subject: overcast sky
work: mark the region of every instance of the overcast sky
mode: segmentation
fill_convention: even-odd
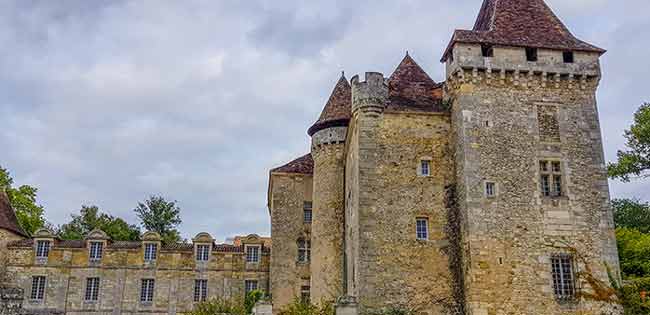
[[[407,50],[437,82],[443,80],[444,67],[438,62],[454,28],[471,29],[482,0],[318,1],[251,0],[161,1],[56,1],[0,0],[0,165],[10,170],[17,183],[39,187],[39,202],[45,206],[47,218],[55,224],[63,223],[84,204],[94,204],[111,214],[136,222],[132,209],[151,193],[177,200],[183,210],[181,232],[187,239],[204,230],[221,240],[230,235],[251,233],[270,234],[266,196],[268,170],[309,151],[307,128],[315,121],[342,69],[350,76],[367,71],[379,71],[388,76]],[[598,97],[606,154],[610,161],[624,144],[623,130],[629,126],[634,111],[649,95],[650,1],[644,0],[546,0],[578,37],[609,50],[602,60],[604,75]],[[650,201],[649,180],[626,184],[611,182],[613,197],[637,197]]]

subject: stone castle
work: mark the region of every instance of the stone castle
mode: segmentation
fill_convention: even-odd
[[[210,236],[201,232],[190,244],[161,244],[156,233],[146,233],[141,242],[111,242],[102,231],[94,231],[83,241],[62,241],[43,230],[28,239],[11,220],[13,213],[0,216],[0,232],[16,239],[5,245],[11,258],[8,268],[17,275],[16,285],[26,291],[28,307],[61,309],[71,314],[171,314],[187,312],[206,296],[237,297],[255,288],[270,292],[274,314],[296,298],[336,302],[337,314],[366,314],[390,310],[411,310],[423,314],[513,315],[526,314],[622,314],[621,308],[598,297],[594,282],[609,283],[609,275],[619,278],[618,257],[595,94],[601,77],[599,58],[606,51],[575,38],[543,0],[484,0],[473,30],[456,30],[441,58],[446,68],[446,82],[434,82],[408,53],[390,76],[368,71],[363,78],[339,79],[318,120],[309,129],[312,152],[270,171],[268,194],[272,241],[251,234],[236,244],[216,244]]]

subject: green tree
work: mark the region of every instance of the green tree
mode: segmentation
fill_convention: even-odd
[[[138,206],[134,210],[141,221],[141,225],[147,230],[159,233],[164,243],[170,243],[179,242],[181,239],[177,227],[182,221],[180,217],[180,213],[181,209],[176,205],[177,201],[167,201],[162,197],[153,195],[143,202],[138,203]]]
[[[97,206],[88,206],[84,205],[80,210],[78,215],[71,215],[72,219],[69,223],[62,225],[59,229],[59,236],[63,239],[82,239],[90,232],[95,229],[100,229],[106,233],[113,240],[123,241],[138,240],[140,235],[140,229],[135,225],[130,225],[124,220],[101,212]]]
[[[614,210],[614,219],[617,228],[622,228],[635,229],[643,233],[650,233],[650,204],[641,201],[637,199],[613,199],[612,203]]]
[[[637,177],[649,177],[647,171],[650,170],[650,103],[644,103],[637,111],[634,116],[634,121],[630,129],[625,131],[625,137],[627,140],[627,146],[629,150],[625,151],[617,151],[618,162],[608,164],[608,172],[610,177],[618,179],[629,183],[631,174]]]
[[[45,225],[46,221],[44,217],[44,208],[40,205],[38,205],[36,200],[38,189],[28,185],[24,185],[17,187],[12,186],[14,182],[8,171],[0,166],[0,189],[4,189],[7,194],[10,203],[15,211],[18,222],[25,232],[31,235],[37,230]]]

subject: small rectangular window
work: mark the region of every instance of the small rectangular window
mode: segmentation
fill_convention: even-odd
[[[256,263],[259,262],[259,255],[260,247],[258,246],[247,246],[246,249],[246,262],[252,263]]]
[[[564,300],[569,300],[575,298],[575,293],[574,278],[572,256],[563,254],[551,257],[552,273],[554,292],[557,299]]]
[[[482,56],[485,57],[493,57],[494,55],[493,47],[494,46],[485,44],[481,46]]]
[[[155,280],[153,279],[142,279],[141,282],[141,292],[140,301],[143,302],[151,302],[153,301],[155,285]]]
[[[428,219],[426,218],[417,218],[416,221],[416,238],[419,240],[428,240]]]
[[[424,176],[430,176],[430,162],[432,161],[426,160],[421,160],[421,166],[420,164],[421,171],[421,175]]]
[[[99,293],[100,282],[100,278],[96,277],[91,277],[93,278],[87,278],[86,285],[85,297],[85,301],[98,301]]]
[[[309,240],[306,240],[302,238],[298,240],[298,261],[301,262],[309,262],[310,260],[310,252],[311,248],[310,247],[311,245]]]
[[[564,192],[563,190],[562,173],[561,161],[540,161],[540,178],[541,192],[543,196],[548,197],[556,197],[563,196]]]
[[[101,259],[103,255],[103,243],[101,242],[90,242],[90,252],[89,256],[91,261],[96,261],[101,260]]]
[[[312,221],[312,202],[308,201],[304,201],[303,206],[303,217],[304,223],[310,224]]]
[[[196,260],[199,261],[207,261],[209,260],[210,246],[208,245],[197,245],[196,248]]]
[[[493,182],[486,182],[485,185],[485,193],[487,197],[495,197],[496,195],[496,184]]]
[[[538,61],[538,52],[537,48],[526,48],[526,53],[527,61],[532,62],[534,62]]]
[[[194,294],[194,302],[202,302],[207,300],[207,280],[205,279],[197,279],[196,281],[195,279]]]
[[[563,53],[563,59],[564,63],[574,63],[574,53],[571,51],[566,51],[564,52]]]
[[[301,286],[301,301],[304,303],[309,303],[310,301],[310,286]]]
[[[258,289],[258,281],[256,280],[245,280],[245,293],[247,294]]]
[[[147,243],[146,245],[145,243],[144,260],[147,262],[153,261],[157,259],[157,244]]]
[[[39,240],[37,243],[36,257],[39,258],[47,258],[49,254],[50,246],[50,241]]]
[[[31,295],[30,296],[31,300],[40,301],[44,299],[46,283],[46,277],[42,276],[33,276],[32,279]]]

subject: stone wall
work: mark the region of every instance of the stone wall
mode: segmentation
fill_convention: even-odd
[[[274,244],[271,254],[270,292],[272,296],[274,313],[278,311],[298,297],[302,286],[310,283],[310,263],[299,263],[297,240],[302,237],[308,240],[311,238],[311,225],[303,222],[303,205],[305,201],[311,202],[313,183],[311,176],[296,174],[285,174],[271,173],[270,202],[269,206],[271,213],[271,232]]]
[[[567,301],[557,300],[554,295],[550,259],[553,254],[573,254],[576,274],[589,271],[608,284],[605,263],[618,275],[618,260],[595,96],[599,78],[598,55],[577,52],[575,64],[562,64],[561,52],[539,50],[540,62],[526,62],[524,49],[494,48],[494,58],[483,58],[477,45],[457,45],[454,50],[454,59],[448,63],[448,96],[452,102],[452,119],[456,169],[457,193],[461,218],[466,300],[469,314],[478,315],[505,314],[616,314],[621,311],[612,305],[579,298]],[[562,197],[544,197],[541,191],[539,160],[559,161],[562,168]],[[497,195],[492,198],[485,195],[485,181],[495,182]],[[591,292],[591,288],[583,279],[577,282],[578,292]]]
[[[90,263],[88,259],[88,248],[62,248],[55,245],[51,250],[46,262],[36,261],[33,246],[9,246],[10,263],[7,269],[15,275],[13,284],[30,294],[33,276],[46,276],[45,298],[41,301],[33,301],[28,295],[23,306],[29,311],[50,310],[64,311],[68,314],[170,314],[186,312],[193,308],[194,279],[208,279],[208,297],[244,298],[244,280],[257,280],[260,289],[268,290],[269,257],[268,252],[261,252],[260,263],[246,263],[244,251],[239,248],[231,247],[226,251],[213,250],[208,263],[200,265],[196,262],[191,244],[189,249],[167,250],[159,250],[157,260],[152,263],[144,263],[143,247],[127,249],[106,247],[100,263]],[[154,303],[140,303],[141,278],[155,278]],[[90,277],[100,277],[99,301],[85,302],[86,280]]]
[[[0,253],[2,253],[5,249],[6,251],[6,244],[10,242],[18,240],[23,239],[23,237],[5,229],[0,228]]]
[[[348,268],[354,274],[349,278],[353,282],[348,293],[356,296],[362,313],[389,307],[416,309],[420,312],[430,314],[453,314],[458,309],[453,293],[454,281],[449,258],[451,249],[447,231],[446,187],[450,185],[454,172],[448,140],[451,127],[449,117],[446,113],[377,112],[373,103],[370,110],[362,106],[354,113],[347,155],[349,171],[346,175],[348,232]],[[428,240],[416,240],[416,218],[427,218],[429,223]],[[430,176],[421,176],[418,171],[422,160],[430,161],[431,169]],[[353,78],[353,100],[359,101],[358,91]],[[381,99],[375,93],[373,100],[379,103]]]
[[[313,252],[311,266],[311,297],[314,302],[327,301],[332,302],[343,293],[343,255],[344,247],[343,243],[344,229],[344,137],[344,133],[338,143],[315,145],[311,148],[314,161],[313,211],[314,215],[312,227],[312,248]]]

